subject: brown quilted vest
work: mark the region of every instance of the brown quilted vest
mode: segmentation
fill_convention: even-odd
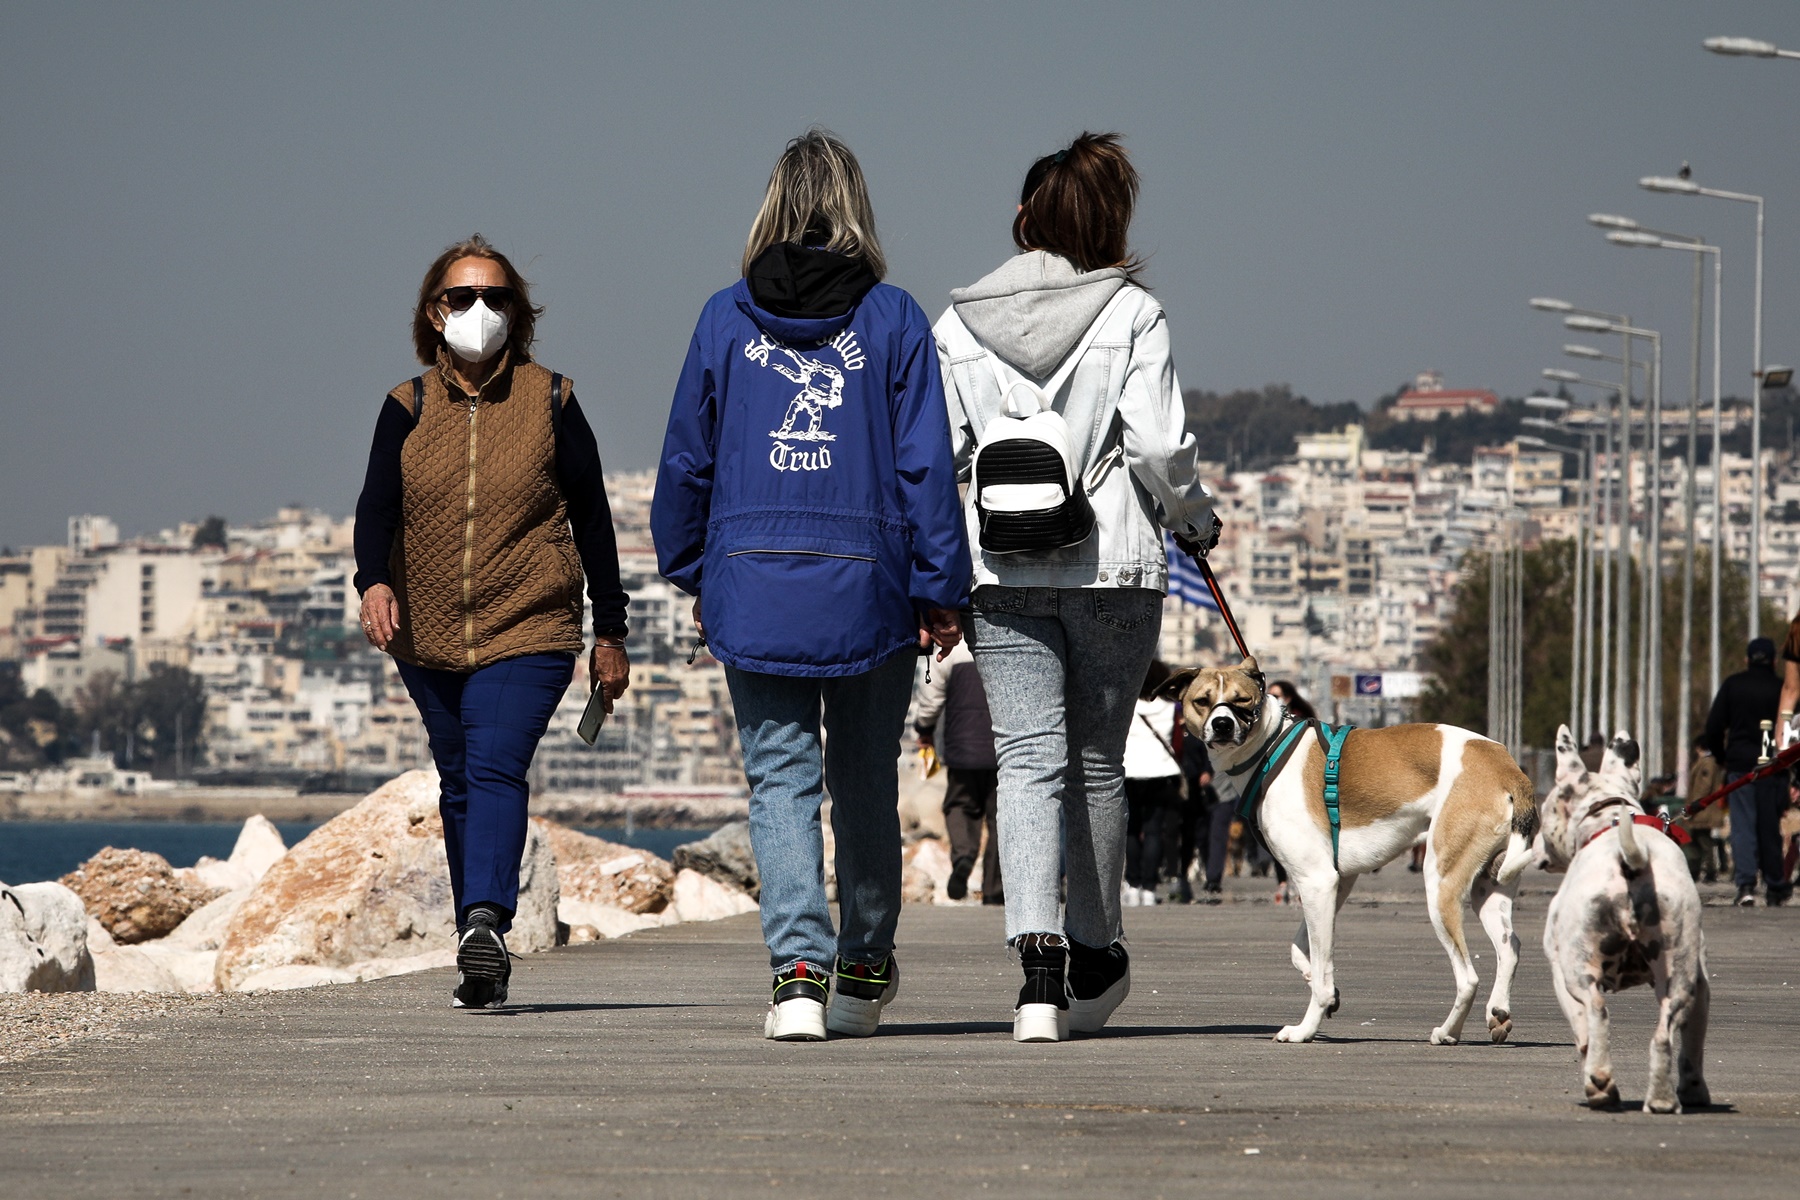
[[[400,629],[388,649],[399,659],[429,668],[466,672],[517,655],[582,651],[582,573],[556,474],[550,389],[553,374],[532,361],[503,362],[475,399],[448,383],[443,363],[425,375],[417,423],[401,451],[402,519],[390,557],[390,570],[401,613]],[[409,380],[389,395],[413,411],[415,385]],[[571,389],[566,379],[556,405],[565,403]]]

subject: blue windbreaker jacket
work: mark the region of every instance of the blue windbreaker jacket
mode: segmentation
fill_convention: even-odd
[[[700,597],[709,648],[721,662],[743,670],[793,676],[841,676],[861,673],[916,645],[919,609],[965,607],[972,564],[958,496],[941,374],[929,320],[906,291],[878,283],[848,314],[824,319],[790,319],[759,310],[742,280],[711,297],[701,313],[674,397],[652,509],[652,531],[662,574],[686,592]]]

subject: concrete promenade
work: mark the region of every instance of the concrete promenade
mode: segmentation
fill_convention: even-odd
[[[1136,990],[1104,1036],[1060,1045],[1015,1046],[1007,1035],[1016,980],[995,910],[907,908],[900,928],[903,992],[878,1038],[804,1046],[759,1039],[766,974],[755,917],[679,927],[533,957],[517,965],[510,1011],[454,1015],[443,971],[333,989],[235,998],[0,1068],[0,1195],[10,1198],[156,1196],[347,1196],[388,1200],[485,1196],[1260,1195],[1489,1197],[1498,1195],[1791,1196],[1800,1179],[1800,911],[1709,907],[1705,913],[1715,995],[1707,1068],[1716,1107],[1675,1118],[1640,1113],[1653,1002],[1642,989],[1615,1000],[1616,1063],[1628,1111],[1603,1115],[1580,1108],[1576,1059],[1537,944],[1548,894],[1543,876],[1527,876],[1514,1044],[1430,1047],[1424,1037],[1448,1007],[1451,979],[1413,879],[1393,866],[1344,911],[1339,965],[1344,1007],[1312,1046],[1274,1045],[1268,1035],[1301,1013],[1305,992],[1286,955],[1298,911],[1266,904],[1267,881],[1231,881],[1235,903],[1127,911]]]

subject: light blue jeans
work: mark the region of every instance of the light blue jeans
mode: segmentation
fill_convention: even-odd
[[[908,651],[863,674],[831,678],[791,677],[726,668],[749,787],[749,827],[760,878],[761,922],[775,973],[804,961],[830,974],[834,953],[851,962],[879,963],[892,951],[901,902],[901,832],[897,809],[900,738],[911,695],[917,658]],[[831,794],[840,928],[834,933],[825,887],[820,805],[826,788]]]
[[[988,696],[998,755],[998,829],[1006,902],[1006,934],[1009,942],[1027,933],[1057,933],[1096,948],[1121,938],[1120,893],[1127,818],[1123,784],[1123,754],[1135,703],[1159,641],[1163,596],[1151,589],[1068,589],[983,587],[975,593],[969,641]],[[1067,873],[1066,922],[1059,908],[1060,880]]]

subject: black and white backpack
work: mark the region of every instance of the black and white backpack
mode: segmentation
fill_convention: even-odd
[[[1071,431],[1054,404],[1117,304],[1129,289],[1121,288],[1100,312],[1077,345],[1042,387],[1029,381],[991,350],[987,353],[1001,393],[1001,414],[987,421],[977,439],[971,478],[981,549],[994,555],[1051,550],[1079,544],[1092,534],[1096,518],[1089,499],[1098,473],[1114,455],[1103,455],[1084,476]]]

